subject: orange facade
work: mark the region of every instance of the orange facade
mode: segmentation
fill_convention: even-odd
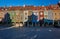
[[[44,11],[40,11],[39,14],[39,18],[41,21],[44,17]]]

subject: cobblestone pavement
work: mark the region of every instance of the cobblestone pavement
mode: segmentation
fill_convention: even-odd
[[[60,28],[53,28],[49,27],[51,28],[41,27],[20,27],[22,28],[18,27],[16,28],[14,27],[10,28],[4,29],[0,29],[0,39],[60,39]]]

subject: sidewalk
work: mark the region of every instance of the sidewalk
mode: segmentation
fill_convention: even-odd
[[[12,27],[10,24],[0,24],[0,29],[3,28]]]

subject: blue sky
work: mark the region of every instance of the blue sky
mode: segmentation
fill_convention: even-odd
[[[40,6],[42,5],[47,6],[53,4],[57,4],[59,0],[0,0],[0,6],[21,6],[25,4],[25,5],[29,5]]]

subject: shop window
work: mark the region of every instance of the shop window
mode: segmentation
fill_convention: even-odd
[[[32,20],[31,16],[29,19],[30,20]]]
[[[40,17],[40,19],[43,19],[43,17]]]
[[[19,13],[16,13],[16,15],[19,15]]]

